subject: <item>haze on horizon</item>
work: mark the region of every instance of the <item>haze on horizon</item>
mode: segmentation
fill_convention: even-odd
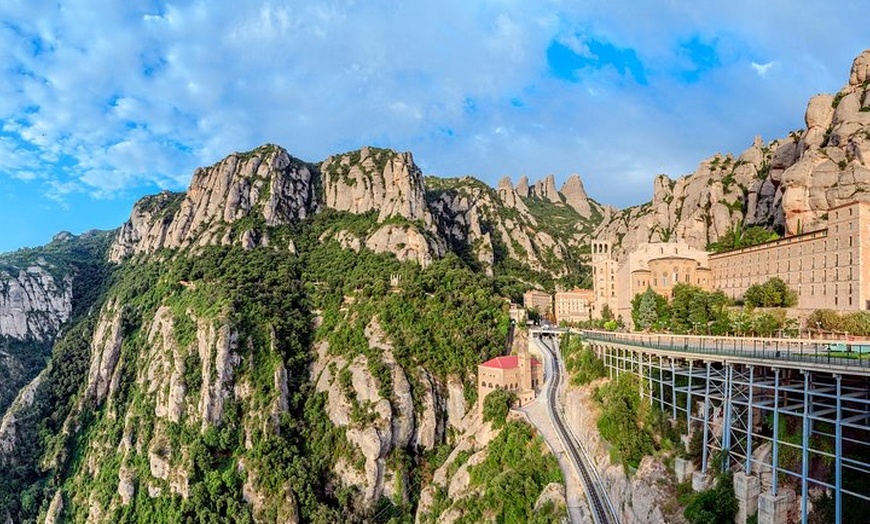
[[[852,59],[866,47],[866,4],[855,0],[834,5],[812,0],[795,9],[791,2],[644,2],[585,2],[579,7],[556,1],[532,2],[501,1],[436,3],[350,2],[191,2],[76,0],[65,2],[6,0],[0,6],[0,55],[5,66],[0,87],[0,182],[2,188],[0,252],[47,242],[55,232],[118,227],[127,217],[134,200],[161,189],[184,190],[195,167],[211,164],[229,154],[273,141],[308,162],[365,145],[412,151],[424,173],[447,177],[472,175],[494,186],[502,176],[540,178],[553,172],[560,184],[572,173],[580,173],[590,197],[621,208],[649,200],[654,175],[682,176],[716,152],[740,154],[758,133],[766,140],[787,136],[789,131],[802,128],[805,105],[812,94],[837,91],[847,80]]]

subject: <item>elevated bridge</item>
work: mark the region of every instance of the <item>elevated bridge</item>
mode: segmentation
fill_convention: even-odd
[[[836,522],[866,522],[866,514],[855,520],[851,513],[870,506],[867,477],[870,472],[870,355],[865,355],[861,345],[836,341],[690,336],[581,331],[581,334],[604,363],[612,379],[628,372],[638,378],[640,396],[676,421],[684,421],[690,434],[701,441],[700,469],[694,472],[691,462],[677,459],[676,468],[679,479],[691,476],[695,489],[707,487],[713,469],[735,469],[735,490],[741,507],[737,523],[758,512],[759,523],[785,524],[792,495],[800,498],[801,522],[807,524],[812,502],[826,492],[833,498]],[[540,332],[540,336],[558,336],[554,331]]]

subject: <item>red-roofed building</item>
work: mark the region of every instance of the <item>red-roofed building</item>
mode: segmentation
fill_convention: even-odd
[[[496,389],[504,389],[515,392],[520,406],[525,405],[534,400],[536,393],[543,381],[543,366],[539,360],[530,356],[526,350],[516,355],[500,356],[478,365],[478,394],[480,410],[487,394]]]

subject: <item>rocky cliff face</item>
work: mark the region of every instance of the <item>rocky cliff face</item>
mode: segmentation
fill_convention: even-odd
[[[469,248],[481,265],[492,275],[494,264],[511,259],[533,270],[556,276],[582,272],[576,254],[586,248],[592,227],[599,219],[592,210],[600,206],[576,193],[572,193],[574,205],[564,203],[562,194],[556,191],[554,179],[550,177],[540,182],[524,197],[522,183],[514,188],[509,177],[502,178],[496,191],[474,179],[468,178],[432,181],[429,200],[442,234],[455,249]],[[575,206],[589,211],[589,217],[584,217],[575,210]],[[579,178],[568,187],[583,189]]]
[[[340,355],[331,355],[326,341],[317,347],[317,357],[311,369],[311,379],[316,385],[316,390],[327,395],[326,411],[332,423],[345,430],[346,438],[362,459],[357,461],[344,457],[337,461],[334,470],[341,484],[346,487],[354,487],[360,490],[355,506],[364,511],[372,508],[381,497],[408,502],[410,496],[409,479],[403,467],[388,462],[389,456],[406,448],[432,450],[436,444],[443,442],[447,420],[446,401],[441,395],[447,388],[436,380],[424,368],[414,372],[413,382],[423,389],[415,393],[421,405],[416,411],[408,372],[398,364],[393,354],[393,348],[375,319],[365,328],[369,347],[378,349],[378,357],[359,355],[350,360]],[[373,363],[369,362],[370,358],[379,358],[388,371],[392,388],[387,392],[382,388],[383,382],[372,375]]]
[[[164,193],[142,199],[135,205],[130,218],[122,227],[109,253],[110,260],[117,262],[130,255],[141,253],[151,253],[162,248],[172,249],[206,245],[239,243],[248,247],[268,244],[268,237],[263,235],[263,227],[285,224],[304,218],[316,209],[318,204],[315,195],[315,174],[309,165],[292,157],[282,147],[267,145],[245,154],[233,154],[211,167],[197,169],[186,194]]]
[[[51,266],[44,260],[37,260],[35,264],[22,268],[11,268],[0,271],[0,335],[22,340],[30,338],[42,341],[51,339],[57,332],[62,323],[69,319],[72,309],[72,275],[53,275]]]
[[[365,147],[357,151],[330,157],[323,162],[321,169],[323,174],[325,203],[328,208],[359,214],[374,210],[378,212],[378,221],[382,222],[392,216],[402,217],[410,221],[420,220],[427,226],[431,225],[432,219],[425,200],[425,186],[421,171],[414,163],[411,153],[397,153],[389,150]]]
[[[703,161],[695,172],[674,181],[662,174],[654,180],[654,199],[649,203],[612,213],[595,232],[596,237],[613,240],[620,255],[630,251],[641,242],[681,239],[694,247],[703,248],[739,223],[774,228],[786,234],[794,234],[825,227],[828,209],[853,201],[870,199],[870,83],[868,77],[869,49],[854,60],[848,84],[835,95],[817,95],[809,101],[805,115],[806,128],[767,143],[757,137],[751,146],[737,157],[718,154]]]

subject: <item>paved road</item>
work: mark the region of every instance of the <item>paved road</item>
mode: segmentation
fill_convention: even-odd
[[[565,452],[574,471],[581,481],[592,515],[592,520],[597,524],[619,523],[612,511],[603,489],[593,467],[589,463],[585,454],[565,425],[559,405],[558,393],[561,385],[563,375],[562,364],[558,357],[558,353],[555,348],[555,342],[549,342],[545,339],[533,338],[529,341],[536,343],[544,356],[546,369],[551,370],[550,377],[546,382],[536,405],[543,399],[551,425],[550,429],[554,431],[561,447]],[[577,522],[579,511],[570,511],[573,522]],[[572,501],[569,495],[569,510],[572,509]]]

